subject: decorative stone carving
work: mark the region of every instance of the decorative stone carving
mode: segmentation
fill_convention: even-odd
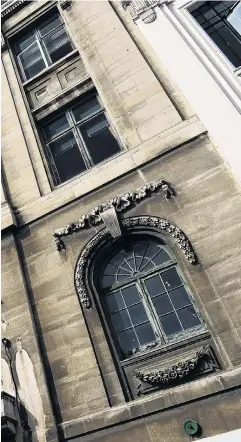
[[[148,372],[148,366],[141,370],[133,370],[132,375],[135,380],[134,385],[135,385],[134,390],[137,397],[155,392],[160,389],[169,388],[178,384],[193,380],[201,376],[212,373],[215,371],[220,370],[220,366],[213,350],[209,344],[207,346],[196,349],[195,355],[190,352],[186,355],[185,360],[175,363],[169,368],[162,368],[159,370]]]
[[[155,7],[160,5],[164,3],[170,3],[170,0],[128,0],[126,1],[122,1],[121,3],[124,9],[128,11],[134,21],[139,20],[137,19],[141,18],[143,22],[147,24],[153,22],[156,18],[156,12]]]
[[[208,355],[208,348],[203,347],[201,350],[197,351],[195,355],[190,359],[180,362],[176,365],[174,365],[167,369],[155,372],[147,373],[142,373],[138,370],[135,374],[135,377],[139,379],[143,382],[153,385],[163,385],[172,383],[174,381],[180,380],[188,376],[196,367],[200,362],[202,358]]]
[[[27,3],[25,0],[4,0],[6,1],[1,1],[1,17],[4,18],[8,16],[12,13],[14,13],[15,9],[27,5],[28,1]]]
[[[123,230],[127,231],[137,227],[151,227],[171,235],[183,251],[188,261],[192,264],[196,264],[196,256],[189,241],[183,231],[169,221],[158,217],[144,216],[139,217],[133,217],[122,220],[122,226]],[[91,300],[89,295],[89,291],[86,284],[87,276],[85,273],[86,268],[86,264],[90,255],[96,248],[98,244],[104,237],[108,237],[108,230],[104,228],[90,240],[82,252],[77,263],[75,277],[76,288],[81,304],[87,309],[91,308]]]
[[[107,209],[114,207],[117,212],[122,212],[136,205],[149,196],[161,189],[166,199],[169,199],[176,194],[170,184],[163,179],[156,182],[146,184],[138,189],[110,199],[107,203],[103,203],[93,209],[88,213],[82,216],[78,221],[72,222],[55,231],[53,235],[56,243],[56,247],[58,251],[65,249],[65,245],[62,238],[84,229],[87,229],[100,224],[103,222],[102,215]]]
[[[102,212],[101,217],[108,231],[109,231],[113,238],[117,238],[117,237],[121,236],[121,229],[118,217],[116,211],[114,207],[112,207],[106,210],[107,211]]]
[[[59,0],[60,7],[64,10],[68,8],[69,6],[70,8],[71,2],[70,0],[69,0]]]

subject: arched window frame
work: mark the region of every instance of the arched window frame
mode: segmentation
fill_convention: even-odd
[[[126,400],[134,399],[135,394],[130,391],[131,387],[124,373],[122,362],[119,357],[107,319],[99,298],[100,294],[93,278],[93,270],[99,251],[104,247],[106,247],[115,241],[111,236],[106,228],[101,230],[90,240],[82,251],[77,262],[75,270],[75,281],[76,289],[93,345],[100,371],[104,373],[103,378],[104,385],[105,374],[107,369],[112,364],[112,369],[118,373],[120,385],[122,387]],[[163,241],[166,245],[170,254],[176,258],[175,262],[177,261],[185,280],[190,288],[191,296],[197,306],[196,297],[191,294],[196,294],[195,286],[190,275],[196,273],[194,265],[197,264],[197,259],[190,243],[184,232],[168,220],[157,217],[146,216],[127,218],[122,221],[122,232],[124,236],[127,233],[156,236]],[[165,354],[174,351],[179,348],[186,347],[202,340],[210,338],[210,334],[203,320],[201,330],[186,333],[174,342],[170,342],[166,345],[153,349],[147,350],[145,354],[147,358],[153,358],[157,354]],[[140,359],[140,354],[136,354],[127,360],[137,364]]]

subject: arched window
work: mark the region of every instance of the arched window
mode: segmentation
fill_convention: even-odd
[[[105,256],[105,260],[102,258],[96,269],[98,282],[100,290],[99,297],[121,360],[128,358],[136,353],[145,351],[157,345],[164,345],[176,340],[181,339],[183,335],[202,328],[203,323],[195,307],[191,296],[177,264],[170,254],[165,245],[154,237],[134,235],[135,236],[127,236],[119,241]]]

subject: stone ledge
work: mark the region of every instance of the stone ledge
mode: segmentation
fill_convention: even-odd
[[[114,158],[76,178],[58,188],[55,189],[50,193],[29,203],[18,209],[18,221],[20,226],[30,223],[47,214],[59,209],[64,205],[73,202],[77,199],[86,195],[91,192],[124,175],[133,171],[142,165],[153,160],[160,155],[191,141],[195,138],[207,132],[198,118],[195,116],[176,125],[154,138],[133,149],[124,152]]]
[[[141,418],[149,414],[162,411],[178,405],[184,405],[185,403],[204,398],[214,394],[223,393],[230,389],[241,386],[241,368],[237,368],[227,372],[223,372],[200,379],[186,384],[153,394],[147,398],[141,399],[116,407],[106,409],[100,412],[78,419],[60,424],[58,426],[63,439],[74,437],[122,423],[130,421],[137,418]]]
[[[3,202],[1,206],[1,231],[8,229],[14,226],[17,226],[17,223],[15,215],[14,215],[10,206],[7,202]]]

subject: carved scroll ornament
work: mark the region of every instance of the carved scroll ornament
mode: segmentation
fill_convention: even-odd
[[[189,241],[183,231],[169,221],[158,217],[144,216],[136,217],[128,218],[122,221],[122,226],[126,231],[131,230],[137,227],[151,227],[171,235],[183,251],[188,261],[192,264],[196,264],[196,256]],[[104,228],[90,240],[82,252],[77,263],[75,277],[76,288],[81,304],[87,309],[91,309],[91,301],[86,283],[87,277],[85,273],[86,268],[86,264],[91,253],[95,250],[99,242],[105,238],[108,234],[107,228]]]
[[[138,20],[139,18],[146,24],[153,22],[156,18],[157,14],[156,13],[156,6],[160,6],[164,3],[169,3],[173,0],[125,0],[121,2],[123,9],[128,11],[134,21]]]
[[[180,380],[186,377],[195,369],[202,359],[208,355],[208,348],[202,346],[202,349],[196,352],[196,353],[192,358],[178,363],[178,364],[174,365],[167,369],[149,373],[141,373],[141,371],[137,371],[134,376],[141,381],[147,383],[151,385],[157,385],[159,386],[169,384],[175,381]]]
[[[53,235],[55,240],[57,250],[59,251],[65,249],[65,245],[62,239],[64,236],[68,236],[83,229],[87,229],[100,224],[104,222],[103,221],[101,214],[109,208],[114,207],[117,212],[122,212],[127,210],[141,202],[144,199],[150,196],[155,192],[161,189],[166,199],[170,199],[175,193],[170,184],[163,179],[156,182],[149,183],[134,191],[128,192],[121,196],[114,197],[107,202],[99,205],[83,216],[79,220],[70,223],[55,231]]]

